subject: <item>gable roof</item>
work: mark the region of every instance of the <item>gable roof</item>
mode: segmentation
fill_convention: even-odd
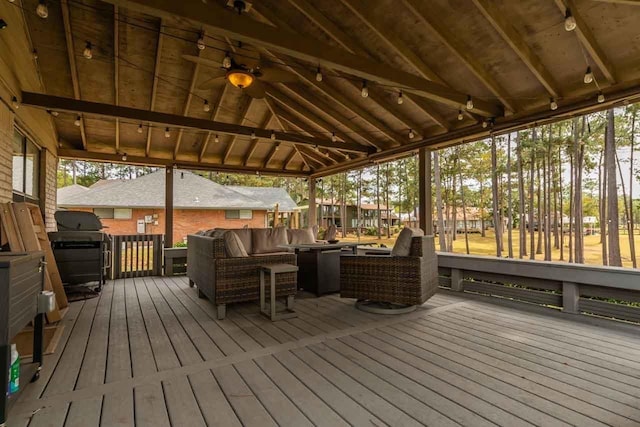
[[[70,199],[74,198],[77,195],[86,193],[90,188],[83,186],[79,184],[73,184],[57,189],[57,204],[62,205]]]
[[[269,209],[274,209],[275,205],[278,204],[278,208],[280,212],[289,212],[294,210],[297,206],[284,188],[235,186],[226,187],[242,194],[252,199],[261,201],[265,206],[269,206]]]
[[[267,202],[263,199],[250,195],[246,195],[188,171],[182,170],[175,170],[174,183],[174,208],[183,209],[235,209],[272,210],[276,202],[284,205],[295,204],[284,190],[280,192],[272,192],[274,197]],[[126,208],[164,208],[165,192],[165,170],[163,169],[133,180],[123,180],[107,185],[103,184],[90,188],[79,194],[63,198],[62,202],[58,202],[58,206],[66,208],[81,207]]]

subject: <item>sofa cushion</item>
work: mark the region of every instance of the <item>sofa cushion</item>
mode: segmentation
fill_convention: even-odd
[[[282,227],[278,227],[274,229],[251,229],[252,237],[252,243],[253,247],[252,254],[282,252],[284,249],[278,246],[288,244],[287,237],[286,228]]]
[[[313,233],[312,229],[308,228],[304,228],[302,229],[287,229],[287,235],[289,244],[312,244],[316,242]]]
[[[412,241],[413,237],[425,236],[422,230],[418,228],[404,228],[399,235],[393,248],[391,254],[393,256],[409,256],[410,254]]]
[[[249,257],[244,247],[242,242],[239,237],[235,232],[231,231],[227,231],[224,235],[224,239],[225,249],[227,256],[234,258]]]
[[[245,250],[248,254],[252,254],[252,236],[251,229],[247,228],[233,229],[215,228],[217,235],[211,236],[217,238],[222,238],[225,232],[229,231],[233,231],[240,239],[243,245]]]

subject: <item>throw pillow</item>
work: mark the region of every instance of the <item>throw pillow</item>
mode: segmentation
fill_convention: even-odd
[[[232,229],[231,231],[235,232],[238,236],[244,247],[245,251],[249,254],[253,253],[252,242],[252,234],[251,229],[247,228],[242,228],[240,229]]]
[[[228,256],[233,258],[242,257],[249,257],[239,237],[235,232],[231,231],[227,231],[224,235],[225,250]]]
[[[313,235],[313,231],[309,228],[305,228],[301,229],[291,229],[287,230],[288,238],[290,244],[312,244],[316,242]]]
[[[391,254],[393,256],[409,256],[410,254],[412,241],[413,237],[424,236],[424,232],[418,228],[404,228],[399,235],[393,248]]]
[[[278,227],[274,229],[252,229],[253,254],[269,253],[282,252],[286,250],[278,246],[288,244],[286,230],[284,227]]]

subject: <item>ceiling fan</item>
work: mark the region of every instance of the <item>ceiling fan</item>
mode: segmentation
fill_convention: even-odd
[[[222,80],[225,80],[243,91],[248,95],[254,98],[261,99],[265,97],[265,88],[263,82],[276,83],[286,83],[298,81],[296,76],[289,72],[278,68],[261,65],[261,58],[255,51],[251,51],[250,55],[240,55],[242,62],[238,62],[235,58],[227,54],[222,62],[191,55],[183,55],[183,58],[189,61],[218,69],[210,74],[210,78],[198,86],[198,89],[203,90],[210,89]]]

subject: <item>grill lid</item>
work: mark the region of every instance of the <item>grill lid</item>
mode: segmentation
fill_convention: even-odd
[[[59,231],[97,231],[102,230],[103,226],[98,217],[94,213],[79,211],[55,211],[55,217]]]

